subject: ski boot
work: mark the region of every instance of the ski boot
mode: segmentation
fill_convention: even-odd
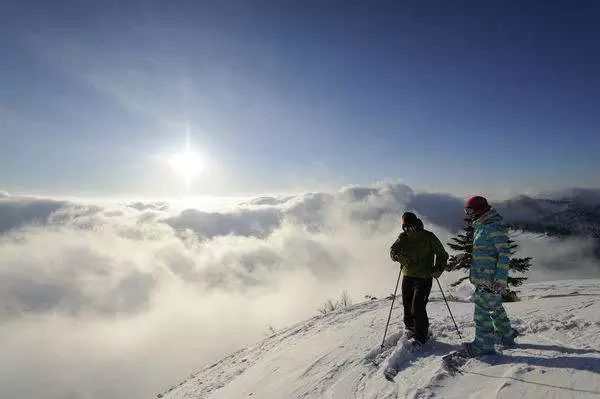
[[[386,367],[386,368],[383,373],[385,378],[389,381],[393,382],[395,377],[397,376],[398,371],[390,367]]]
[[[448,371],[453,374],[460,371],[460,367],[462,367],[469,359],[481,356],[488,355],[492,355],[498,353],[493,350],[488,351],[484,351],[478,350],[473,347],[472,343],[463,343],[463,347],[456,351],[450,353],[442,357],[442,368]]]
[[[516,329],[512,328],[511,329],[510,333],[506,336],[500,337],[498,341],[498,345],[505,348],[514,348],[516,345],[515,338],[520,335],[518,331]]]
[[[414,338],[413,338],[408,341],[408,343],[407,348],[408,352],[413,353],[422,350],[424,343],[422,343],[416,339]]]

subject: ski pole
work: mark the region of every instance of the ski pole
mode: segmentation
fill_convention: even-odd
[[[441,293],[446,304],[448,310],[453,322],[458,335],[461,340],[462,340],[462,337],[456,323],[451,311],[451,310],[445,296],[444,292],[438,279],[436,278],[435,278]]]
[[[397,291],[401,275],[402,269],[402,267],[400,267],[398,277],[395,288],[393,298],[392,296],[392,301],[384,333],[380,349],[384,348],[385,339],[387,334],[388,328],[390,321],[394,303],[396,298]]]

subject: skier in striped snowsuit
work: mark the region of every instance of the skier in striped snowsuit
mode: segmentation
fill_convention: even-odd
[[[508,239],[508,226],[498,212],[489,206],[486,199],[480,196],[475,196],[466,201],[465,212],[473,220],[474,232],[472,259],[469,279],[476,288],[474,296],[474,319],[476,331],[474,341],[466,345],[468,356],[477,356],[495,353],[495,344],[510,346],[514,345],[514,339],[517,333],[511,326],[510,321],[502,304],[502,294],[507,288],[508,270],[510,259],[510,249]]]

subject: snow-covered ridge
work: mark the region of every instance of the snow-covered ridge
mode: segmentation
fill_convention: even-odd
[[[498,204],[498,209],[514,227],[528,231],[549,233],[559,235],[579,235],[600,238],[600,204],[595,202],[585,202],[578,197],[571,199],[552,200],[548,199],[536,199],[525,196],[519,196],[513,199]]]
[[[434,339],[418,357],[407,359],[394,384],[386,381],[382,374],[382,365],[378,368],[364,359],[367,354],[379,345],[390,304],[389,300],[378,300],[361,303],[323,316],[319,315],[274,334],[263,341],[234,353],[193,373],[181,383],[158,395],[165,398],[431,398],[486,398],[491,397],[514,398],[600,398],[600,279],[563,281],[527,284],[521,290],[522,302],[505,304],[514,325],[524,334],[518,339],[519,347],[506,350],[500,355],[471,360],[464,366],[462,374],[451,375],[441,368],[441,356],[458,347],[460,343],[439,292],[434,289],[428,308]],[[465,339],[473,338],[472,304],[464,301],[452,301],[450,305]],[[396,339],[401,331],[401,304],[394,308],[389,340]]]

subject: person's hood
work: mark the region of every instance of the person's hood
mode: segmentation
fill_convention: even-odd
[[[482,225],[487,225],[493,223],[500,222],[504,219],[503,218],[494,208],[490,208],[490,209],[477,219],[473,221],[473,225],[477,226]]]

